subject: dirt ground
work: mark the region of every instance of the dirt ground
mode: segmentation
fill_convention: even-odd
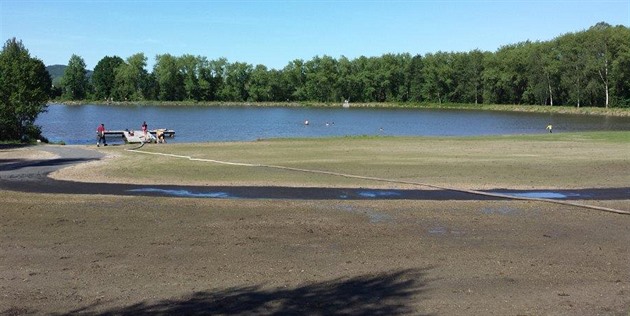
[[[244,200],[57,194],[40,194],[0,191],[0,315],[38,314],[127,315],[157,314],[272,315],[629,315],[630,303],[630,216],[540,202],[512,201],[444,201]],[[625,210],[630,200],[587,202]]]

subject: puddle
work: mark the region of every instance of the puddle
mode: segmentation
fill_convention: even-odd
[[[565,199],[571,197],[580,197],[580,194],[570,193],[562,193],[550,191],[533,191],[529,192],[497,192],[499,193],[512,196],[519,197],[531,198],[552,199]]]
[[[359,191],[358,194],[360,197],[367,198],[375,198],[390,197],[401,196],[401,192],[391,191]]]
[[[161,193],[167,195],[181,197],[209,198],[237,198],[226,193],[222,192],[195,193],[185,190],[172,190],[153,188],[142,188],[140,189],[135,189],[127,190],[128,192]]]

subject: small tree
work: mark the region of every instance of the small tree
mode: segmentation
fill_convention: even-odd
[[[0,54],[0,141],[26,141],[33,138],[39,138],[41,134],[40,128],[33,123],[40,113],[45,111],[50,94],[52,83],[50,76],[41,60],[31,57],[27,49],[23,46],[22,42],[12,38],[6,42]]]
[[[86,66],[84,60],[80,57],[73,54],[70,59],[67,67],[62,78],[62,84],[64,88],[64,92],[63,94],[64,98],[74,100],[82,100],[86,97],[88,89],[88,83]]]

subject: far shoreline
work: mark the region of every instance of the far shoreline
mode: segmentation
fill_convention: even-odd
[[[372,103],[360,103],[349,103],[350,108],[380,108],[403,109],[429,109],[460,110],[494,111],[536,113],[565,114],[607,116],[626,117],[630,116],[630,108],[577,107],[573,106],[509,105],[487,104],[421,103],[400,103],[394,102]],[[60,104],[69,106],[96,105],[137,106],[183,106],[232,107],[300,107],[323,108],[343,108],[343,103],[332,102],[328,103],[320,102],[224,102],[217,101],[209,102],[181,101],[116,101],[112,102],[102,101],[50,101],[48,105]]]

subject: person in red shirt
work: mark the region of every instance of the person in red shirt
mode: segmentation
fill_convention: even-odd
[[[105,135],[105,127],[103,123],[102,123],[98,126],[97,131],[97,147],[99,147],[102,140],[104,146],[107,146]]]

